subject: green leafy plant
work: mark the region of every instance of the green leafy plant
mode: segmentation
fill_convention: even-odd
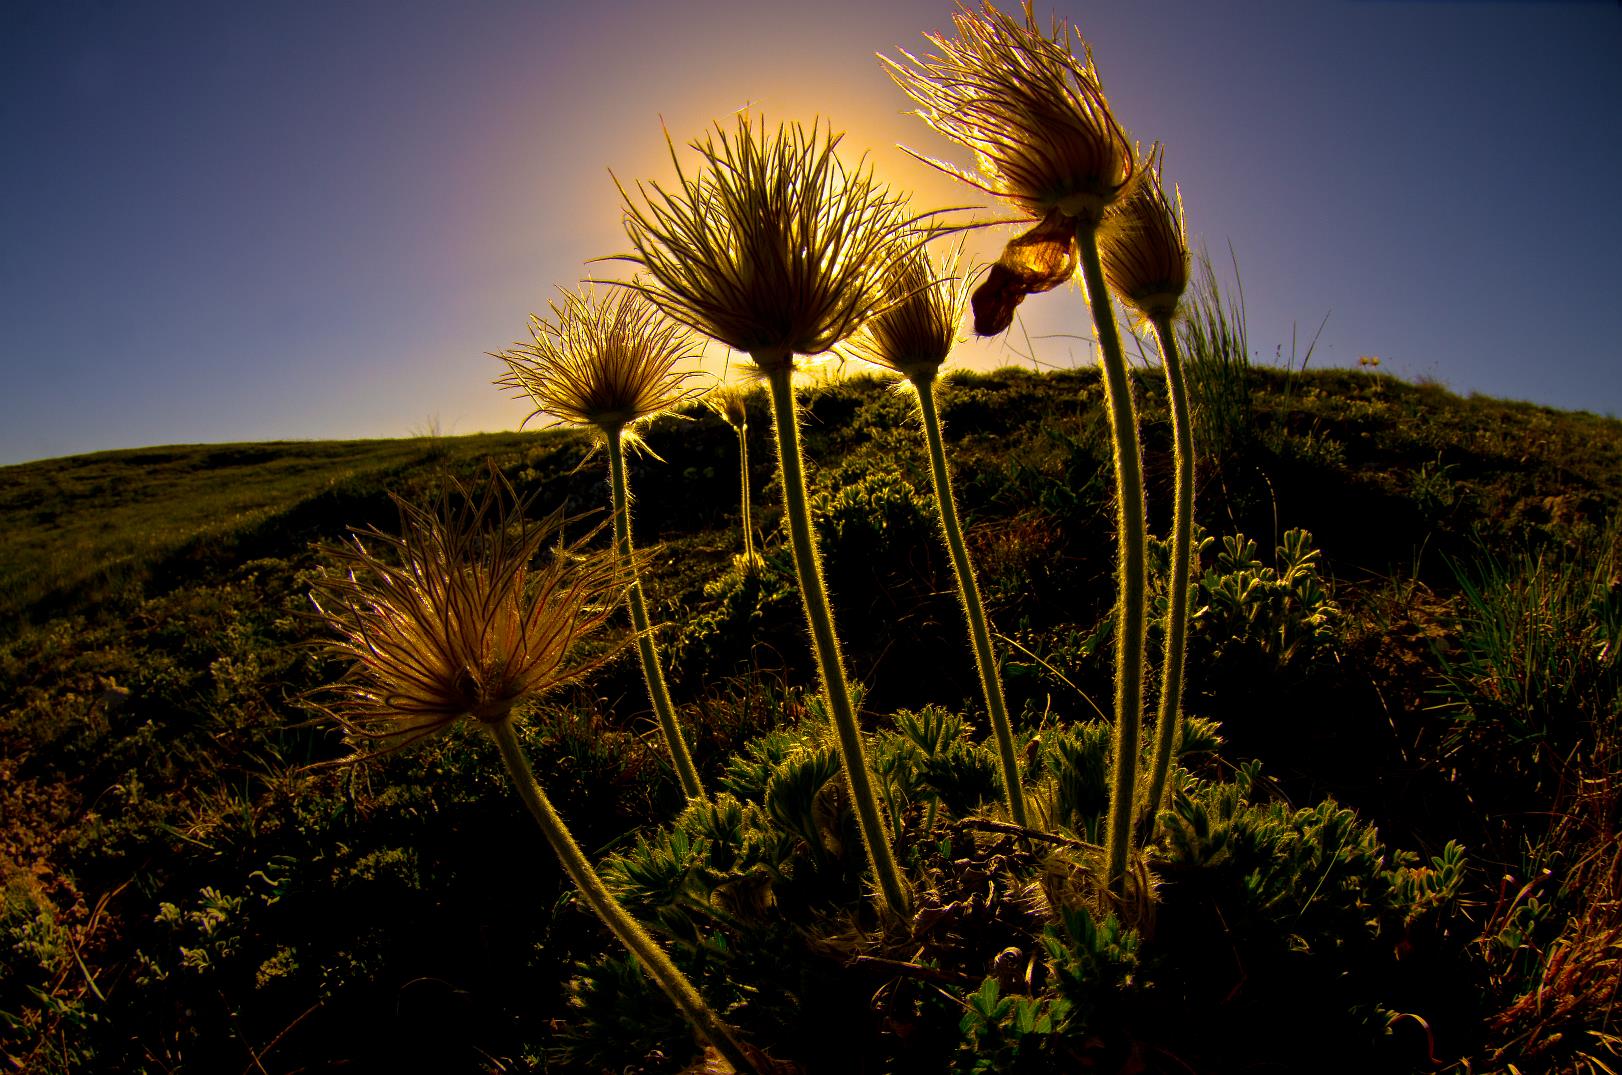
[[[1215,662],[1238,658],[1279,668],[1306,664],[1332,644],[1340,612],[1320,571],[1321,557],[1306,530],[1286,530],[1270,567],[1257,558],[1257,543],[1241,535],[1224,536],[1214,564],[1200,576],[1193,619],[1195,631],[1210,643]]]

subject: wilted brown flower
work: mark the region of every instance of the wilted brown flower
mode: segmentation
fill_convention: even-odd
[[[905,62],[879,57],[893,79],[920,107],[917,114],[936,130],[974,151],[981,167],[978,178],[941,162],[928,161],[982,190],[1009,199],[1039,220],[1056,210],[1095,222],[1132,177],[1132,145],[1112,116],[1086,43],[1077,36],[1085,60],[1074,55],[1070,26],[1058,22],[1049,36],[1038,30],[1030,2],[1025,3],[1023,24],[985,2],[978,13],[964,8],[952,16],[959,38],[926,35],[939,54],[921,59],[901,49]]]
[[[1069,280],[1075,272],[1079,261],[1074,221],[1056,209],[1034,227],[1011,240],[972,297],[976,335],[987,336],[999,334],[1011,325],[1018,306],[1027,295],[1052,290]]]
[[[921,245],[913,247],[893,268],[888,281],[890,301],[886,308],[869,320],[847,345],[855,356],[909,377],[930,376],[945,362],[958,341],[969,281],[959,273],[960,249],[951,256],[936,263]]]
[[[530,417],[546,413],[568,422],[596,427],[611,435],[624,431],[634,437],[634,426],[677,406],[697,394],[687,386],[692,373],[678,368],[683,361],[698,357],[702,348],[683,327],[669,320],[637,291],[621,288],[599,301],[590,295],[563,291],[562,305],[550,303],[555,322],[531,315],[532,342],[493,355],[508,365],[508,373],[494,382],[528,395],[536,408]]]
[[[465,717],[500,723],[517,703],[571,681],[607,658],[568,665],[571,647],[608,619],[626,575],[611,554],[578,555],[577,546],[561,544],[539,568],[530,566],[544,544],[559,533],[564,520],[560,514],[529,524],[509,484],[493,467],[485,491],[478,497],[453,479],[432,509],[396,498],[403,530],[397,538],[372,528],[327,551],[337,568],[318,579],[311,599],[335,634],[327,649],[354,662],[323,706],[358,740],[386,750],[408,745]]]
[[[677,163],[678,189],[669,192],[655,183],[637,186],[642,206],[623,189],[626,231],[637,252],[622,257],[647,269],[647,280],[631,283],[672,318],[751,356],[762,370],[792,364],[793,356],[824,353],[854,332],[884,301],[883,283],[889,267],[900,253],[896,241],[907,225],[904,203],[875,180],[865,160],[849,171],[834,153],[842,135],[789,123],[768,138],[763,124],[741,114],[733,135],[721,129],[692,145],[705,159],[701,172],[689,178]]]
[[[1099,233],[1099,250],[1106,281],[1124,303],[1151,320],[1172,317],[1188,284],[1190,261],[1180,190],[1168,199],[1162,180],[1163,148],[1156,142],[1144,160],[1136,180],[1122,197],[1108,208]]]

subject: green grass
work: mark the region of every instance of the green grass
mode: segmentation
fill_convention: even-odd
[[[0,605],[5,618],[83,607],[141,586],[166,560],[208,543],[230,543],[296,520],[299,510],[346,494],[375,496],[434,465],[464,466],[489,454],[510,453],[526,441],[513,434],[449,439],[419,438],[384,441],[302,442],[170,446],[107,452],[0,468],[0,541],[7,553],[0,565]]]

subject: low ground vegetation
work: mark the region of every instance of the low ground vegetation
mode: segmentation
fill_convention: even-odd
[[[939,392],[965,523],[1003,659],[1028,796],[1048,838],[1034,841],[1000,821],[998,765],[932,512],[927,458],[906,399],[874,379],[835,380],[804,395],[813,513],[898,861],[919,891],[913,933],[901,937],[874,918],[858,833],[819,705],[776,494],[764,398],[750,400],[758,564],[739,561],[736,434],[702,406],[652,424],[632,469],[647,596],[710,801],[688,805],[668,764],[636,660],[623,656],[527,715],[521,733],[544,784],[615,891],[742,1034],[801,1071],[1301,1071],[1604,1072],[1616,1067],[1621,884],[1616,718],[1622,702],[1622,424],[1349,371],[1290,372],[1242,367],[1220,391],[1235,421],[1200,467],[1198,557],[1176,795],[1119,905],[1091,910],[1074,893],[1097,861],[1108,794],[1112,571],[1108,437],[1096,372],[959,374]],[[301,700],[341,671],[312,646],[313,543],[398,521],[389,492],[423,499],[447,474],[470,482],[488,459],[542,510],[595,511],[607,500],[587,435],[563,430],[486,437],[147,449],[5,468],[0,505],[0,1064],[27,1072],[680,1070],[699,1055],[678,1015],[577,903],[504,780],[493,744],[469,731],[360,766],[333,765],[346,746]],[[1165,535],[1171,446],[1160,378],[1139,379],[1152,533]],[[1151,596],[1169,554],[1150,547]]]

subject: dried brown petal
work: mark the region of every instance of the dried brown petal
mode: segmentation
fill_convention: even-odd
[[[976,335],[984,336],[998,335],[1011,325],[1016,309],[1027,295],[1052,290],[1070,279],[1078,266],[1078,253],[1075,246],[1075,221],[1056,207],[1037,225],[1008,243],[1002,255],[972,296]]]

